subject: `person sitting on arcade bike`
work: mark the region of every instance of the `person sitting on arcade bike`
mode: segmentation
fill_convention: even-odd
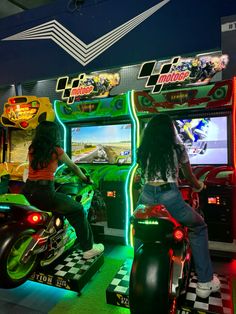
[[[179,168],[180,166],[185,177],[196,192],[200,192],[204,187],[204,183],[197,180],[192,171],[188,156],[184,145],[178,137],[177,132],[172,121],[168,115],[164,114],[157,114],[150,120],[145,129],[141,143],[137,153],[137,160],[142,172],[145,183],[142,189],[138,202],[140,204],[163,204],[173,217],[183,225],[188,227],[189,233],[189,238],[196,272],[198,279],[196,294],[202,298],[206,298],[213,292],[220,290],[220,281],[213,273],[208,246],[208,230],[202,216],[183,200],[177,184]]]
[[[59,127],[55,122],[43,121],[37,126],[34,138],[29,148],[29,169],[28,178],[22,192],[31,204],[42,210],[49,211],[54,211],[65,216],[70,223],[74,228],[81,248],[83,252],[83,258],[88,259],[100,254],[105,250],[103,244],[94,244],[93,238],[93,234],[82,205],[70,197],[63,193],[56,192],[54,185],[54,174],[58,166],[58,160],[64,163],[83,181],[91,185],[92,181],[84,175],[80,168],[72,161],[60,146],[60,138]]]

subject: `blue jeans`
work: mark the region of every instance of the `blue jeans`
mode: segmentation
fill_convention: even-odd
[[[183,225],[188,227],[189,233],[189,238],[197,276],[199,282],[207,282],[212,280],[213,275],[213,271],[208,246],[208,231],[207,226],[203,219],[201,215],[199,214],[190,206],[184,201],[178,187],[175,183],[171,183],[168,191],[164,191],[159,187],[146,184],[143,188],[140,196],[138,202],[140,204],[163,204],[170,213],[177,221]]]

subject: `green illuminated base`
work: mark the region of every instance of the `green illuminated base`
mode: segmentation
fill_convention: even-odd
[[[103,254],[90,259],[86,260],[82,258],[82,251],[78,250],[75,250],[67,256],[63,258],[59,259],[57,263],[54,262],[53,266],[39,267],[32,275],[29,279],[36,282],[68,290],[74,291],[79,293],[82,289],[96,272],[100,269],[104,262],[104,258]]]

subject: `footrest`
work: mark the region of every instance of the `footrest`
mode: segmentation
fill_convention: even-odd
[[[221,290],[218,292],[212,293],[208,298],[204,299],[201,298],[196,295],[197,278],[195,273],[191,273],[191,275],[185,299],[181,308],[180,314],[188,313],[192,313],[191,311],[192,309],[201,311],[201,313],[233,314],[232,301],[231,291],[229,278],[227,276],[217,275],[221,283]]]
[[[63,258],[58,259],[58,262],[54,262],[52,267],[52,265],[45,267],[40,267],[33,273],[29,279],[36,282],[56,287],[74,291],[79,293],[81,290],[87,283],[91,278],[100,268],[104,262],[104,255],[102,254],[87,260],[83,258],[83,252],[79,250],[75,250],[67,256]]]

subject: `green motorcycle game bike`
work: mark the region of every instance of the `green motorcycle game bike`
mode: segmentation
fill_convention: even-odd
[[[50,212],[42,211],[31,205],[22,194],[2,194],[0,197],[0,269],[1,275],[0,284],[0,288],[8,289],[17,287],[24,283],[30,276],[37,266],[48,266],[66,251],[74,246],[76,239],[76,234],[74,229],[62,215]],[[81,182],[67,171],[66,175],[67,179],[60,178],[58,186],[58,191],[63,192],[73,197],[83,205],[84,209],[88,212],[94,195],[94,189],[92,185],[88,185]]]

